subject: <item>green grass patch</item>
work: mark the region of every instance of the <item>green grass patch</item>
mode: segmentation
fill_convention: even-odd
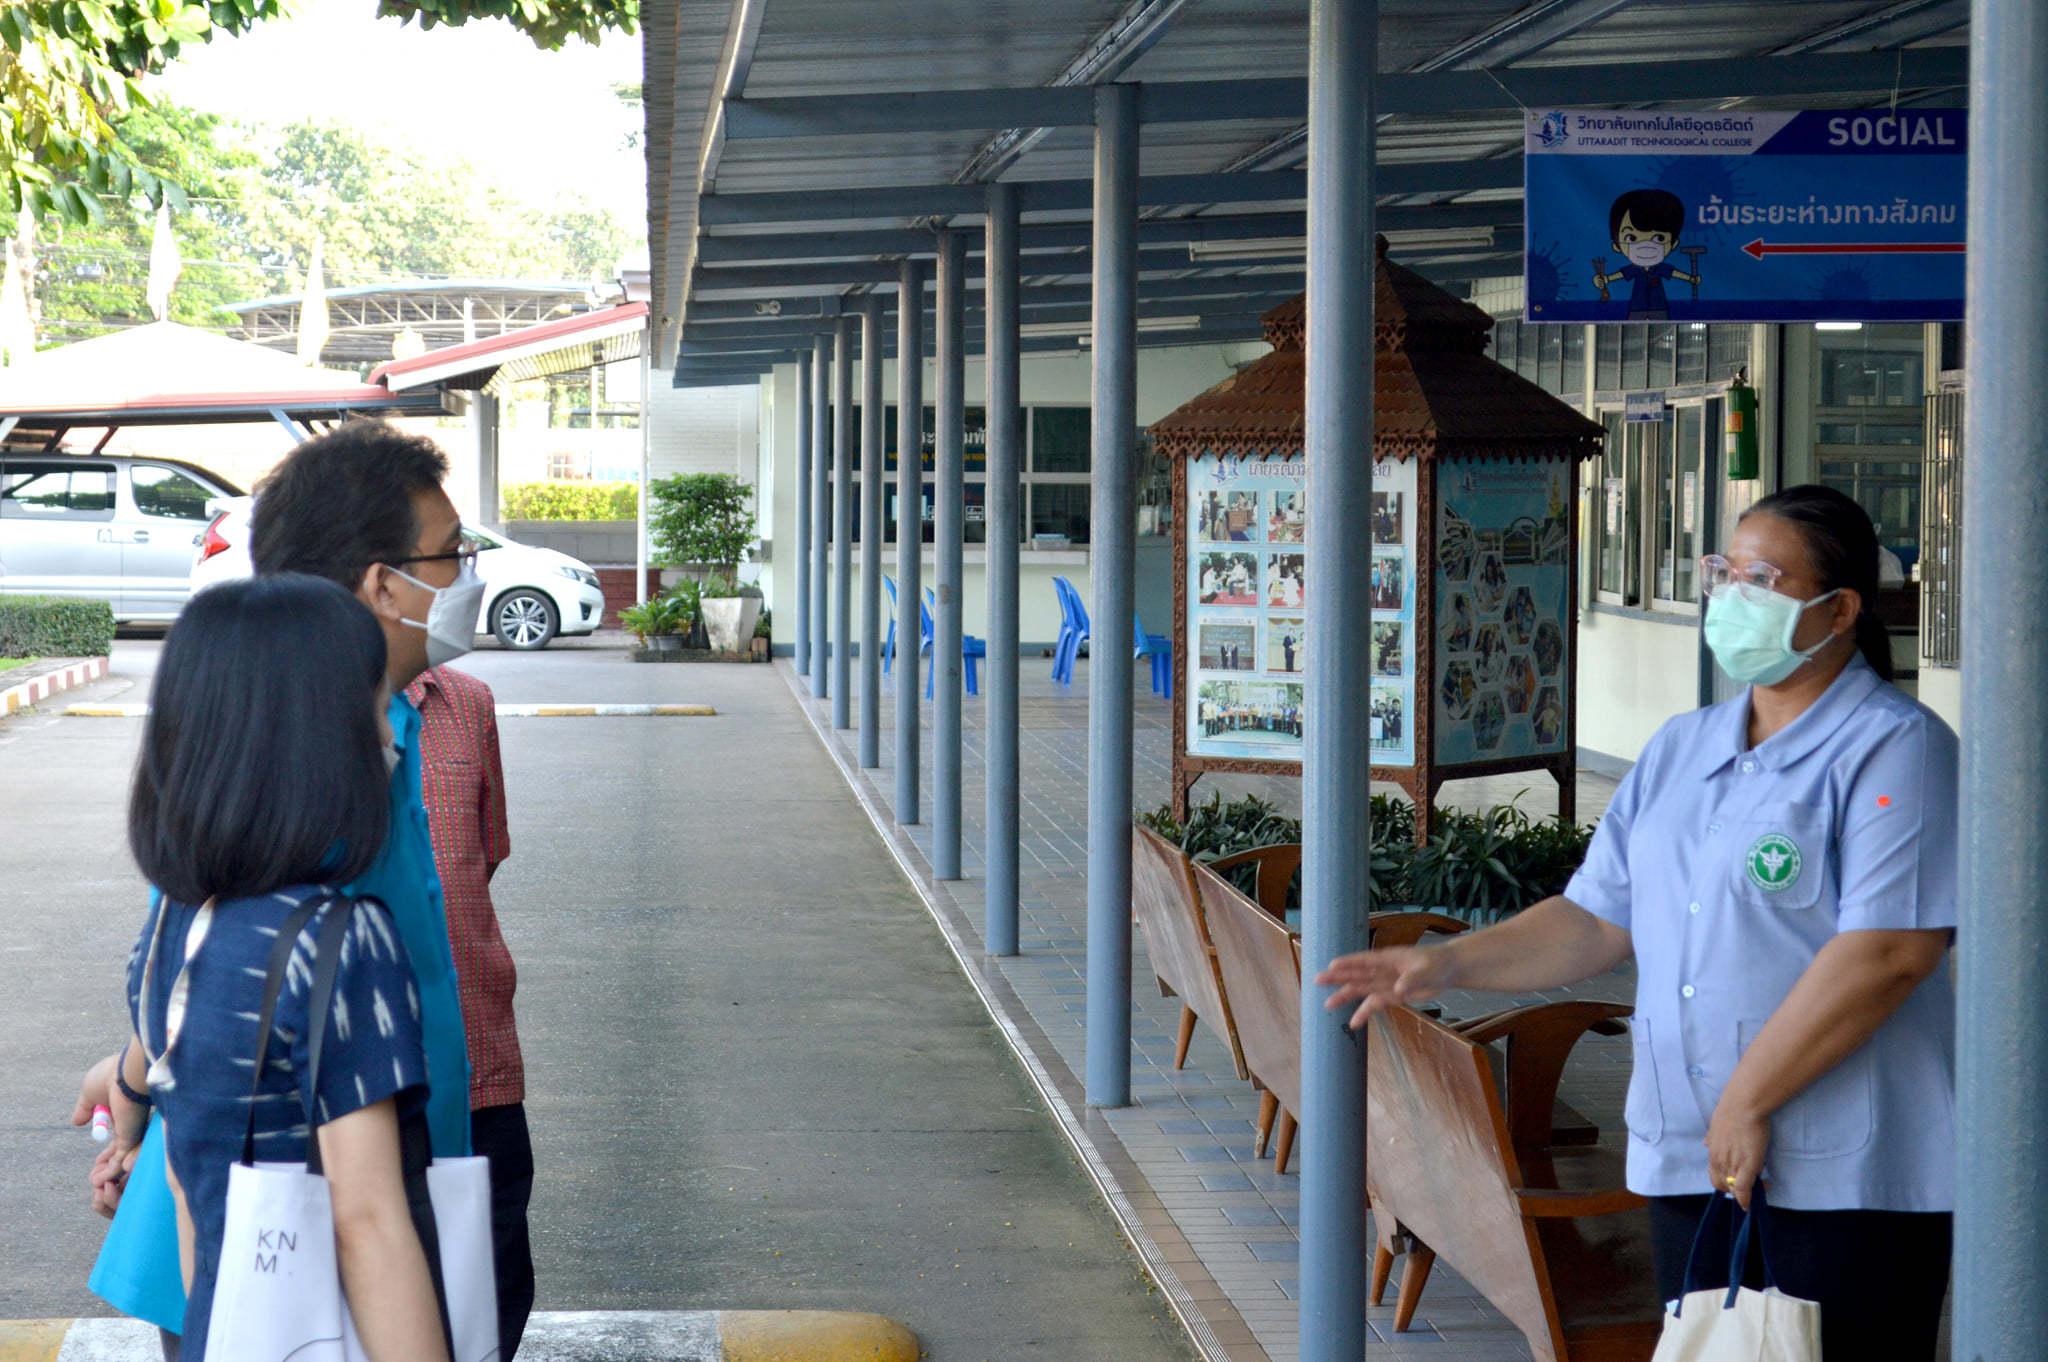
[[[35,658],[0,658],[0,674],[39,660]]]

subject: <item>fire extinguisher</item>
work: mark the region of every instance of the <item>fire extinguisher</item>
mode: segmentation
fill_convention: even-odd
[[[1756,479],[1759,475],[1759,463],[1757,427],[1758,400],[1755,389],[1748,384],[1744,370],[1739,372],[1726,392],[1725,448],[1727,465],[1726,475],[1729,480]]]

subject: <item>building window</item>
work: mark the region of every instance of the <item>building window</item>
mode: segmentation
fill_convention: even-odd
[[[1583,402],[1586,375],[1585,370],[1586,327],[1577,325],[1559,328],[1562,358],[1562,370],[1558,391],[1561,396],[1576,402]]]
[[[1697,560],[1703,549],[1700,542],[1704,497],[1708,490],[1709,456],[1706,411],[1700,404],[1675,407],[1670,420],[1658,427],[1657,475],[1652,490],[1655,501],[1653,512],[1657,526],[1655,598],[1659,606],[1696,609],[1699,602]]]
[[[1751,329],[1748,325],[1734,324],[1715,324],[1709,328],[1707,382],[1723,382],[1732,380],[1739,372],[1748,369],[1750,362]]]
[[[1601,599],[1616,604],[1637,606],[1641,602],[1638,504],[1640,500],[1640,423],[1625,424],[1618,410],[1601,414],[1606,433],[1602,455],[1595,466],[1597,474],[1593,532],[1597,591]]]
[[[1603,324],[1595,328],[1595,390],[1605,392],[1618,391],[1622,386],[1621,356],[1622,352],[1621,326],[1617,324]]]
[[[1643,390],[1649,388],[1648,353],[1648,324],[1638,323],[1622,326],[1621,388],[1625,390]]]
[[[1847,331],[1814,331],[1816,409],[1812,434],[1820,482],[1854,497],[1879,528],[1879,542],[1897,556],[1908,574],[1920,556],[1926,374],[1924,329],[1918,325],[1874,324]]]
[[[1676,326],[1669,324],[1654,324],[1647,327],[1647,339],[1649,352],[1647,386],[1654,389],[1671,387],[1676,383]]]
[[[1706,382],[1707,366],[1708,325],[1700,323],[1680,324],[1676,329],[1676,383],[1681,386]]]

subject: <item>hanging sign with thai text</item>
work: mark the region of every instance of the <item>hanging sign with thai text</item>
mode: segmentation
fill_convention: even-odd
[[[1526,319],[1532,322],[1642,322],[1955,321],[1962,317],[1965,248],[1966,110],[1873,110],[1803,112],[1602,110],[1530,112],[1525,135]]]

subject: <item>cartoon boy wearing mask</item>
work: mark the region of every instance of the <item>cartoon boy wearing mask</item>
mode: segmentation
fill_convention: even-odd
[[[1667,258],[1675,251],[1685,217],[1684,205],[1676,195],[1660,189],[1637,189],[1619,196],[1610,208],[1608,235],[1626,263],[1611,273],[1604,271],[1604,258],[1596,263],[1595,283],[1605,300],[1609,284],[1618,280],[1632,284],[1627,315],[1629,321],[1666,321],[1670,316],[1664,281],[1675,278],[1698,287],[1699,275],[1677,269]]]

